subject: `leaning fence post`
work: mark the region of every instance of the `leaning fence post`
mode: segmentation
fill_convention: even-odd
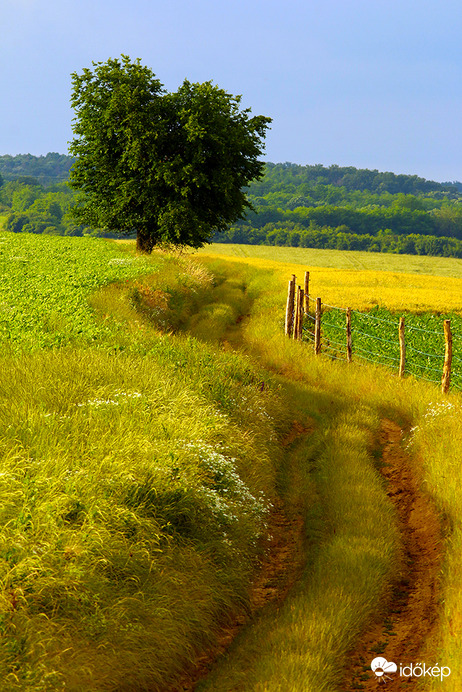
[[[347,351],[347,362],[350,363],[352,362],[352,344],[351,321],[351,308],[347,308],[346,315],[346,333],[347,345],[346,343]]]
[[[305,271],[304,286],[304,311],[305,315],[309,315],[309,278],[310,274],[309,271]]]
[[[315,326],[314,350],[317,356],[321,351],[321,298],[318,297],[316,300]]]
[[[405,339],[405,317],[401,315],[399,325],[399,335],[400,353],[399,376],[400,378],[404,377],[405,371],[406,352]]]
[[[446,393],[449,391],[451,375],[452,357],[452,341],[451,324],[450,320],[445,320],[444,323],[445,349],[445,354],[443,371],[442,382],[442,393]]]
[[[285,335],[291,336],[293,332],[294,320],[294,305],[295,289],[296,279],[295,275],[292,275],[292,279],[289,281],[287,303],[286,307],[285,328]]]

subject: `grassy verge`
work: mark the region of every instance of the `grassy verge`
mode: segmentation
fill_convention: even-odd
[[[462,663],[460,655],[462,632],[462,581],[460,567],[462,552],[462,502],[461,498],[462,472],[460,463],[462,444],[462,431],[460,425],[462,410],[461,398],[453,396],[443,400],[436,396],[422,404],[421,413],[409,439],[409,446],[424,459],[423,482],[427,490],[434,499],[441,516],[446,549],[441,578],[441,618],[427,646],[426,656],[451,669],[451,676],[445,680],[444,689],[453,692],[459,690],[462,685]],[[429,690],[440,689],[441,683],[436,679],[427,684]]]
[[[365,427],[372,431],[374,415],[391,417],[406,428],[413,426],[409,447],[413,454],[413,471],[427,497],[439,510],[445,533],[444,548],[445,560],[441,583],[441,609],[440,618],[423,654],[428,665],[440,664],[451,668],[451,677],[445,680],[445,689],[458,690],[462,684],[462,673],[459,655],[462,612],[460,606],[462,585],[459,576],[461,549],[461,494],[462,473],[459,462],[462,439],[460,431],[461,397],[455,394],[443,398],[438,388],[412,379],[402,382],[380,367],[332,363],[323,358],[313,358],[307,348],[284,338],[280,331],[284,301],[285,288],[275,275],[273,282],[263,288],[253,308],[253,317],[244,324],[244,345],[266,368],[283,373],[311,389],[311,400],[317,397],[342,401],[347,415],[338,448],[331,456],[337,461],[343,460],[347,469],[353,462],[346,459],[347,441],[355,429],[354,413],[359,407],[373,417]],[[271,613],[257,627],[255,639],[251,633],[238,644],[223,669],[230,680],[237,676],[236,688],[224,685],[223,689],[281,690],[293,685],[292,689],[342,689],[339,672],[346,645],[344,633],[354,630],[355,615],[367,617],[363,608],[372,592],[363,587],[354,597],[354,611],[340,625],[341,617],[337,615],[338,603],[342,612],[348,611],[348,598],[334,598],[339,573],[344,588],[348,581],[348,570],[343,568],[338,573],[329,557],[329,540],[322,543],[316,560],[326,557],[323,569],[319,571],[299,600],[297,592],[289,598],[277,627],[281,624],[279,643],[287,639],[291,643],[278,658],[276,639],[271,639],[275,623]],[[330,433],[317,486],[322,494],[323,474],[329,481],[323,491],[334,486],[333,497],[323,494],[323,506],[328,508],[331,500],[348,503],[348,499],[329,474],[333,469],[341,475],[338,463],[329,468],[328,453],[335,448],[338,416],[334,416],[330,425],[324,422],[325,429]],[[367,516],[368,498],[373,484],[371,480],[360,494],[356,505],[361,517],[359,530],[370,528],[370,545],[381,545],[378,530],[383,525],[361,520]],[[321,591],[332,596],[326,600],[337,603],[327,619],[316,607],[323,602]],[[246,687],[238,675],[241,668],[246,671],[252,682]],[[322,638],[322,622],[334,625],[328,637]],[[309,609],[303,612],[303,602],[316,592]],[[380,566],[373,559],[366,562],[373,573]],[[441,683],[427,679],[422,684],[431,689]],[[267,638],[271,643],[264,645],[261,659],[257,652]],[[353,494],[362,484],[356,483],[348,491]],[[319,629],[309,634],[309,622]],[[348,513],[336,515],[341,524]],[[218,690],[222,677],[210,678],[216,682]],[[279,304],[279,319],[275,313],[277,300]],[[387,553],[380,547],[377,554],[383,556]],[[324,652],[323,667],[318,663]],[[273,667],[273,660],[278,660],[278,668]],[[402,651],[402,660],[406,661],[406,652]],[[254,678],[254,668],[260,669]]]
[[[274,492],[274,466],[278,458],[274,418],[278,404],[270,388],[260,393],[249,364],[232,355],[220,357],[182,341],[144,356],[77,350],[35,354],[18,360],[2,360],[0,413],[2,430],[1,513],[2,529],[0,549],[3,587],[1,657],[5,668],[1,685],[4,690],[53,689],[134,689],[143,684],[160,690],[211,637],[224,616],[244,606],[252,563],[261,549],[257,540],[264,531],[265,517]],[[239,403],[245,392],[247,407],[258,413],[257,420]],[[180,361],[180,375],[174,375]]]

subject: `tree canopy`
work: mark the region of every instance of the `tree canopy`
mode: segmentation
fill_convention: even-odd
[[[231,95],[210,82],[192,83],[186,80],[175,93],[168,93],[150,69],[122,55],[121,60],[111,59],[104,63],[93,63],[93,70],[84,69],[82,74],[72,74],[73,90],[71,102],[76,114],[73,127],[75,137],[70,146],[70,153],[76,157],[70,176],[70,185],[80,192],[73,214],[79,222],[110,231],[136,233],[138,249],[149,252],[159,242],[198,247],[211,240],[216,232],[224,230],[250,206],[243,188],[263,174],[263,163],[257,159],[262,152],[265,133],[271,119],[264,116],[251,116],[250,109],[240,109],[241,97]]]

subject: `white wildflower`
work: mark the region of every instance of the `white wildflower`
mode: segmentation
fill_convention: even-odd
[[[96,408],[103,406],[117,406],[121,403],[120,399],[141,398],[142,394],[138,392],[119,392],[114,393],[114,398],[110,399],[93,399],[83,403],[76,404],[76,406],[81,407],[90,406]]]

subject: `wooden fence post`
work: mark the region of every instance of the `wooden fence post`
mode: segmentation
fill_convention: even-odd
[[[445,347],[445,354],[443,371],[442,382],[442,393],[446,393],[449,391],[451,375],[452,359],[452,341],[451,324],[450,320],[445,320],[444,323]]]
[[[309,315],[309,278],[310,274],[309,271],[305,271],[304,288],[304,311],[305,315]]]
[[[287,303],[286,307],[285,328],[285,335],[292,336],[294,323],[294,303],[295,291],[296,279],[295,275],[292,275],[292,279],[289,281]]]
[[[299,324],[298,339],[302,341],[303,333],[303,328],[304,306],[304,291],[300,286],[298,290],[299,292]]]
[[[316,355],[320,354],[321,350],[321,298],[318,297],[316,300],[315,326],[315,331],[314,350]]]
[[[304,293],[302,289],[298,286],[296,289],[295,302],[294,319],[293,338],[297,340],[302,340],[303,326],[303,297]]]
[[[352,362],[352,345],[351,322],[351,308],[347,308],[346,315],[346,336],[347,342],[346,346],[347,350],[347,362],[350,363]]]
[[[299,339],[300,325],[300,287],[297,286],[295,289],[295,301],[294,316],[293,333],[293,337],[296,341]]]
[[[405,339],[405,317],[401,315],[399,325],[399,335],[400,353],[399,376],[400,378],[404,377],[405,371],[406,352]]]

